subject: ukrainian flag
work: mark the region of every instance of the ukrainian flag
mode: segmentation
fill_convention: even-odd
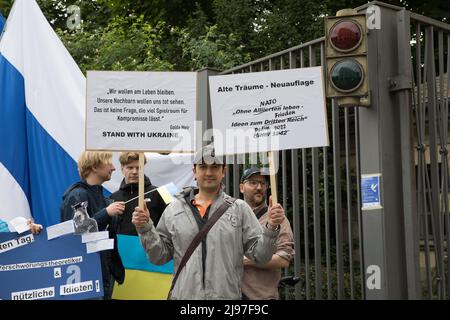
[[[121,285],[116,282],[115,284],[112,298],[119,300],[166,300],[170,288],[173,275],[173,260],[166,264],[160,266],[150,263],[146,254],[141,244],[138,236],[118,235],[118,248],[125,270],[125,282]]]
[[[166,205],[170,203],[174,200],[174,196],[178,193],[178,189],[174,183],[170,183],[157,188],[157,190],[158,192],[165,203]]]

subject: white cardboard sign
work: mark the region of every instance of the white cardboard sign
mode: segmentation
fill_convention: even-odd
[[[197,74],[193,72],[165,72],[87,71],[86,127],[86,150],[93,150],[153,152],[193,152],[195,144],[195,132],[197,85]]]
[[[214,76],[209,78],[214,136],[214,143],[217,154],[238,154],[325,146],[329,145],[324,93],[321,66],[312,68],[290,69],[286,70]]]

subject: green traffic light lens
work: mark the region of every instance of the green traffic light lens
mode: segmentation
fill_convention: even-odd
[[[331,82],[334,88],[339,91],[348,93],[356,90],[362,83],[364,78],[364,74],[362,66],[354,59],[346,59],[338,62],[332,67],[331,72]]]

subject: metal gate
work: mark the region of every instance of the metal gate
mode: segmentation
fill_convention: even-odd
[[[302,279],[293,292],[285,290],[284,299],[360,299],[364,297],[362,283],[362,268],[361,229],[359,197],[359,174],[358,108],[339,109],[332,101],[327,101],[327,112],[331,141],[329,147],[282,151],[277,154],[280,165],[277,177],[280,202],[285,209],[294,231],[295,241],[295,255],[293,269],[285,270],[285,274],[294,274]],[[221,74],[252,72],[321,66],[324,62],[324,38],[315,40],[240,66],[223,72]],[[249,159],[258,159],[265,163],[265,154],[236,156],[226,163],[233,163],[229,168],[226,180],[227,192],[235,196],[239,197],[239,178],[243,170],[249,166]]]
[[[412,101],[414,128],[414,143],[417,192],[416,203],[418,214],[417,224],[418,234],[415,239],[420,250],[418,263],[421,283],[419,298],[432,299],[449,299],[450,279],[448,259],[448,246],[450,242],[449,223],[449,168],[448,164],[449,156],[448,152],[449,144],[449,115],[448,111],[450,88],[450,25],[418,15],[410,13],[411,55],[411,68],[413,82]]]
[[[293,292],[284,290],[284,299],[330,299],[449,298],[450,280],[447,245],[450,241],[449,198],[448,112],[450,89],[450,25],[411,13],[402,8],[375,2],[356,8],[361,13],[372,5],[381,7],[381,29],[369,32],[369,67],[372,104],[369,108],[340,108],[331,100],[326,101],[330,140],[330,147],[283,151],[276,154],[280,163],[277,180],[280,199],[293,228],[295,239],[295,256],[293,265],[284,274],[294,274],[302,279]],[[324,37],[225,71],[220,74],[228,74],[310,67],[324,65]],[[383,209],[366,212],[361,211],[360,178],[362,173],[382,172],[383,180]],[[239,178],[243,170],[256,160],[267,164],[265,154],[232,156],[226,178],[227,193],[239,198]],[[381,267],[381,287],[371,291],[366,286],[367,267],[373,265]]]

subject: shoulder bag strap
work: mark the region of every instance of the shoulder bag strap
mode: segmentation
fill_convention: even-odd
[[[235,198],[225,198],[222,204],[211,216],[200,231],[194,238],[182,258],[172,282],[172,284],[168,294],[168,300],[170,297],[173,289],[180,273],[195,250],[209,231],[212,227],[217,221],[227,210],[236,200]]]

